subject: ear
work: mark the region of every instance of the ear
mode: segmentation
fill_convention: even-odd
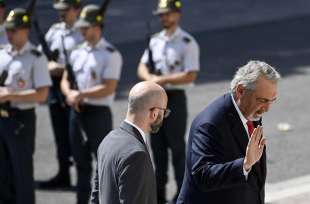
[[[235,91],[237,98],[239,98],[243,95],[245,91],[245,87],[241,84],[239,84],[236,89],[236,93]]]
[[[236,92],[238,95],[238,96],[242,96],[243,95],[245,91],[245,87],[241,84],[240,83],[237,87]]]
[[[155,121],[158,115],[158,110],[157,109],[153,109],[153,110],[149,112],[150,116],[150,119],[153,121]]]

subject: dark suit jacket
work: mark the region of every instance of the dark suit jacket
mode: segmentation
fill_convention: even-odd
[[[243,163],[246,151],[248,140],[248,136],[240,118],[233,104],[230,93],[220,97],[213,102],[195,118],[191,127],[188,144],[186,166],[186,170],[181,191],[178,198],[177,204],[264,204],[264,187],[266,175],[266,163],[265,150],[259,162],[252,167],[247,180],[243,173]]]
[[[98,163],[92,195],[91,202],[93,204],[97,203],[104,204],[157,204],[156,191],[156,185],[154,172],[149,153],[141,135],[137,129],[124,121],[119,128],[110,132],[101,143],[98,149]]]

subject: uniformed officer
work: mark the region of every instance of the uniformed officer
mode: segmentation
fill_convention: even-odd
[[[54,53],[58,53],[58,59],[50,59],[48,66],[53,81],[53,85],[51,88],[49,96],[49,110],[55,139],[59,171],[56,176],[47,181],[37,182],[39,188],[44,189],[65,188],[70,187],[71,182],[69,169],[71,162],[70,163],[71,152],[69,142],[69,132],[68,128],[69,124],[69,108],[66,104],[63,96],[60,90],[60,83],[63,72],[64,71],[65,63],[63,51],[62,36],[64,39],[64,43],[66,50],[70,53],[72,49],[76,48],[78,44],[81,44],[83,39],[78,29],[74,28],[74,24],[77,19],[80,12],[81,0],[59,0],[54,2],[53,7],[58,11],[61,22],[54,24],[48,31],[46,35],[46,40],[50,48]]]
[[[5,19],[5,8],[6,6],[4,0],[0,0],[0,45],[4,45],[8,43],[7,37],[6,35],[4,23]]]
[[[182,5],[180,0],[160,0],[157,9],[154,14],[159,16],[163,30],[157,34],[153,35],[150,41],[149,46],[144,53],[141,59],[138,69],[138,76],[143,80],[150,80],[156,82],[165,88],[168,96],[168,107],[171,111],[170,117],[165,120],[161,129],[157,135],[151,138],[151,143],[156,171],[158,202],[165,203],[165,186],[167,182],[168,156],[168,148],[170,148],[172,155],[172,159],[177,187],[177,194],[181,188],[183,178],[185,161],[185,141],[184,136],[186,131],[187,117],[187,105],[185,91],[184,89],[195,80],[199,69],[199,47],[193,37],[179,27],[179,23],[181,15],[181,9]]]
[[[61,83],[61,87],[68,103],[72,108],[70,115],[70,136],[72,147],[73,156],[76,163],[78,177],[77,186],[77,196],[78,204],[88,203],[91,187],[90,183],[92,170],[92,154],[96,155],[97,148],[104,137],[112,128],[112,118],[110,106],[112,105],[116,88],[120,77],[122,62],[121,54],[107,41],[102,36],[104,16],[100,11],[99,7],[95,5],[87,5],[82,9],[79,19],[76,23],[76,27],[80,28],[85,41],[80,47],[71,53],[70,60],[78,86],[78,91],[72,88],[68,79],[68,71],[65,72]]]
[[[44,55],[35,48],[28,40],[31,22],[30,15],[24,9],[16,8],[10,12],[5,22],[5,26],[7,33],[9,44],[4,48],[0,50],[0,74],[3,81],[2,87],[0,87],[0,111],[1,115],[0,120],[0,178],[1,183],[0,192],[0,203],[29,204],[35,203],[34,194],[33,169],[33,160],[36,118],[35,113],[35,105],[46,100],[51,82],[47,67],[47,61]]]

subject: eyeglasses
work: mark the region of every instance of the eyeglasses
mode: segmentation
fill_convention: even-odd
[[[149,109],[152,110],[156,109],[156,108],[164,111],[164,118],[166,118],[170,115],[171,111],[170,109],[166,108],[157,107],[153,107]]]

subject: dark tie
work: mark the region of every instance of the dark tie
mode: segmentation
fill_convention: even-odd
[[[247,121],[247,124],[246,122],[248,129],[249,136],[250,138],[254,130],[254,125],[252,121]]]

